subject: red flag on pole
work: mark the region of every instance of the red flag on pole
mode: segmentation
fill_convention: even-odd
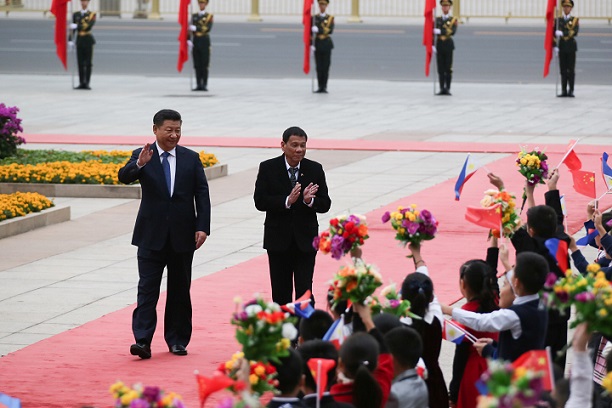
[[[430,66],[432,55],[433,39],[434,19],[433,12],[436,7],[436,0],[425,0],[424,20],[423,43],[426,49],[425,71],[425,75],[429,77],[430,70]]]
[[[234,380],[226,376],[219,373],[216,373],[209,377],[203,376],[196,372],[196,379],[198,384],[199,396],[201,405],[199,406],[203,407],[208,397],[212,394],[225,388],[232,386],[235,382]]]
[[[546,12],[546,28],[544,44],[545,54],[545,61],[544,66],[543,77],[547,77],[549,73],[550,63],[552,59],[553,49],[554,23],[556,4],[556,0],[548,0]]]
[[[303,70],[305,74],[308,74],[310,70],[310,55],[311,39],[311,35],[312,15],[311,17],[313,0],[304,0],[303,11],[303,33],[304,53],[304,57]]]
[[[56,45],[56,52],[65,69],[67,70],[67,56],[66,33],[66,23],[67,3],[71,0],[52,0],[50,12],[56,16],[54,41]]]
[[[570,170],[573,180],[573,186],[576,192],[592,198],[596,198],[595,176],[594,172],[579,170]]]
[[[570,171],[580,170],[582,166],[581,161],[574,150],[574,149],[578,143],[578,141],[571,140],[569,143],[568,148],[566,152],[562,158],[557,168],[562,164],[566,165]]]
[[[327,389],[328,377],[329,371],[335,367],[336,363],[333,359],[312,358],[307,361],[307,365],[314,380],[317,386],[317,398],[320,400]]]
[[[188,33],[189,19],[188,8],[191,0],[180,0],[178,15],[178,21],[181,27],[178,39],[179,43],[179,51],[178,58],[177,67],[178,73],[182,71],[184,63],[189,60],[188,51]]]
[[[550,355],[550,349],[544,350],[532,350],[525,353],[518,357],[512,364],[512,366],[515,370],[520,367],[543,374],[542,380],[544,390],[549,391],[554,390],[554,378],[552,366],[552,359]]]
[[[497,204],[490,207],[483,208],[475,207],[467,207],[465,217],[466,220],[480,226],[485,227],[491,229],[501,229],[502,211],[501,204]]]

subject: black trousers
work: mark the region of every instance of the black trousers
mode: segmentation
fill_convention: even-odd
[[[316,48],[315,53],[315,58],[317,73],[318,87],[322,90],[326,90],[331,62],[331,50],[321,51]]]
[[[437,50],[436,58],[440,84],[440,89],[450,89],[452,77],[453,54],[453,50],[445,51]]]
[[[566,359],[566,351],[559,357],[558,353],[564,350],[567,345],[567,337],[568,325],[567,321],[556,321],[548,324],[546,336],[545,345],[551,348],[551,355],[554,363],[559,365],[561,367],[565,367]]]
[[[177,345],[187,346],[190,340],[192,332],[192,308],[190,296],[191,274],[193,252],[175,252],[169,242],[161,251],[155,251],[142,248],[138,248],[138,261],[139,277],[137,301],[137,306],[133,313],[132,326],[135,341],[151,344],[156,327],[157,321],[156,307],[158,302],[163,272],[167,266],[167,296],[164,317],[164,338],[168,346]]]
[[[92,70],[92,66],[94,39],[90,34],[86,36],[82,36],[77,38],[76,47],[78,68],[79,70],[79,81],[81,85],[89,85]]]
[[[312,290],[312,285],[316,255],[316,251],[308,252],[301,252],[294,241],[287,251],[274,251],[268,250],[269,267],[273,301],[281,305],[289,303],[294,300],[293,293],[293,286],[295,282],[295,298],[300,297],[308,290]],[[314,307],[314,298],[313,296],[311,305]]]
[[[575,72],[576,56],[576,52],[559,52],[559,61],[560,71],[562,82],[562,93],[565,94],[569,91],[569,92],[573,92],[574,88]]]
[[[198,87],[203,88],[207,87],[208,74],[210,61],[210,36],[194,37],[194,44],[192,53],[193,55],[194,67],[196,75],[196,82]]]

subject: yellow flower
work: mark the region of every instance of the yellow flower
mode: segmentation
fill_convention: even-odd
[[[254,372],[257,376],[262,377],[266,372],[265,367],[262,365],[258,365],[254,370]]]
[[[249,382],[253,385],[257,384],[259,380],[259,377],[255,374],[250,374],[249,377]]]
[[[602,308],[603,309],[601,309],[597,312],[600,317],[604,317],[604,318],[608,316],[608,312],[607,310]]]
[[[414,209],[418,208],[417,207],[417,205],[415,204],[411,204],[411,208]]]

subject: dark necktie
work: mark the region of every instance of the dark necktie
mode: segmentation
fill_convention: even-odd
[[[293,188],[296,184],[297,180],[296,174],[298,170],[298,168],[296,167],[291,167],[288,169],[290,174],[290,180]]]
[[[162,155],[162,166],[164,173],[168,191],[170,195],[171,193],[171,176],[170,165],[168,160],[169,152],[163,152]]]

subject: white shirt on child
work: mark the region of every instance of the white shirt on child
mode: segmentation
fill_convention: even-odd
[[[441,306],[434,292],[433,296],[433,300],[428,304],[428,310],[423,318],[423,320],[428,324],[432,324],[434,317],[438,318],[439,322],[442,324],[444,320],[444,315],[442,311]],[[423,266],[418,267],[415,272],[421,273],[429,277],[428,269],[426,265],[421,265]],[[408,325],[412,325],[412,318],[404,317],[399,320]]]
[[[457,308],[454,308],[452,312],[452,318],[458,322],[477,331],[486,332],[498,332],[510,330],[513,338],[518,339],[522,333],[522,329],[519,316],[512,310],[508,309],[501,309],[488,313],[477,313]],[[520,296],[515,298],[512,305],[520,305],[540,298],[538,294]]]

